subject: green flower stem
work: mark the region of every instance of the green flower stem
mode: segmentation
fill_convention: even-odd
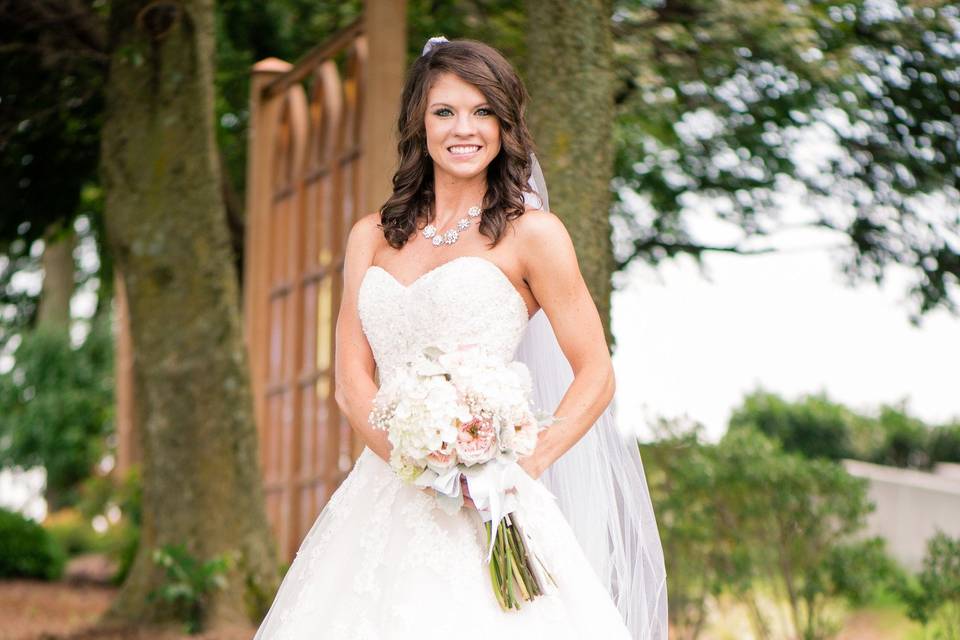
[[[502,610],[520,609],[523,601],[531,601],[544,593],[544,587],[533,568],[533,562],[538,561],[530,555],[521,531],[508,516],[497,523],[496,538],[490,558],[489,567],[492,588]],[[488,546],[493,533],[493,522],[483,523],[487,536]]]
[[[507,556],[504,544],[503,530],[502,521],[497,524],[497,537],[495,545],[496,548],[495,552],[502,561],[502,565],[503,571],[501,575],[505,589],[506,600],[509,608],[515,608],[515,599],[512,588],[511,581],[511,577],[510,558]]]
[[[537,596],[542,595],[542,590],[534,578],[533,572],[530,567],[526,547],[521,532],[517,526],[514,525],[510,527],[511,534],[510,539],[514,549],[514,554],[519,560],[518,565],[520,575],[527,593],[524,599],[531,600]]]
[[[503,592],[503,586],[501,578],[501,567],[500,560],[495,548],[489,563],[491,578],[491,584],[496,598],[501,607],[505,611],[508,609]],[[487,533],[487,542],[489,546],[492,533],[491,522],[485,522],[484,526]]]

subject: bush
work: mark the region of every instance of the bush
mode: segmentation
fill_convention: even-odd
[[[928,448],[932,430],[925,423],[907,414],[905,407],[883,406],[876,421],[877,427],[883,435],[883,441],[880,447],[872,453],[871,461],[881,464],[907,468],[929,469],[933,461]]]
[[[102,540],[103,536],[93,529],[89,520],[84,518],[80,512],[72,508],[66,508],[47,515],[42,526],[59,544],[69,557],[86,553],[105,550]]]
[[[956,423],[934,428],[930,436],[930,457],[935,462],[945,462],[960,463],[960,423]]]
[[[837,546],[828,555],[824,566],[823,579],[830,581],[826,589],[845,598],[854,606],[862,606],[880,599],[894,590],[907,579],[904,570],[887,554],[885,540],[875,537]]]
[[[80,494],[79,509],[88,520],[113,508],[120,508],[121,520],[109,527],[99,541],[100,549],[116,561],[117,570],[111,580],[114,584],[122,584],[126,577],[134,561],[139,543],[142,514],[142,492],[139,466],[133,465],[123,477],[118,477],[115,472],[107,476],[93,475],[84,482]]]
[[[851,425],[854,420],[854,414],[842,405],[832,402],[823,395],[810,395],[796,402],[789,402],[774,394],[761,391],[757,391],[745,397],[742,407],[735,410],[729,421],[729,431],[753,429],[779,442],[785,451],[800,453],[808,457],[838,460],[850,456],[852,452],[851,435]]]
[[[960,637],[960,539],[953,539],[940,531],[927,542],[927,553],[925,557],[922,570],[914,584],[904,590],[903,596],[909,608],[908,615],[926,625],[932,627],[934,637],[953,640]]]
[[[234,554],[223,554],[206,561],[202,561],[190,554],[184,545],[169,545],[153,550],[152,555],[153,561],[165,570],[166,581],[162,586],[150,593],[148,599],[161,599],[175,606],[184,621],[187,633],[194,634],[201,631],[210,596],[213,591],[226,588],[227,584],[226,575],[236,562]]]
[[[703,627],[709,599],[725,592],[747,606],[757,637],[769,637],[775,622],[763,601],[766,589],[785,595],[786,611],[794,636],[809,639],[828,637],[839,624],[826,616],[831,601],[866,599],[895,574],[879,540],[856,542],[853,537],[861,528],[871,507],[866,497],[866,482],[849,475],[837,462],[784,452],[777,442],[750,428],[730,430],[716,446],[702,442],[697,431],[674,434],[641,448],[667,562],[670,615],[678,638],[695,638]]]
[[[80,483],[89,476],[106,451],[106,439],[113,429],[113,342],[107,316],[94,323],[86,340],[80,347],[74,348],[67,333],[41,328],[25,333],[14,355],[15,367],[0,376],[0,467],[43,467],[46,472],[45,498],[51,511],[75,504]]]
[[[19,514],[0,508],[0,577],[5,578],[21,577],[55,580],[62,576],[66,559],[66,554],[56,541],[43,527]]]

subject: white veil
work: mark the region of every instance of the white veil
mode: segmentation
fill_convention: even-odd
[[[614,405],[612,401],[589,431],[569,450],[546,470],[540,480],[557,498],[559,506],[591,563],[610,592],[635,640],[666,640],[668,634],[666,578],[662,548],[637,443],[619,432],[614,419]],[[556,408],[573,380],[573,372],[559,345],[549,321],[542,309],[531,318],[515,356],[530,369],[534,387],[534,402],[540,408],[550,411]],[[536,156],[531,154],[532,174],[528,185],[542,202],[527,201],[529,205],[548,211],[548,197],[545,179]]]

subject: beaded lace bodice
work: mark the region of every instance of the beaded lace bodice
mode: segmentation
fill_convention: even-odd
[[[425,273],[408,285],[402,284],[383,268],[374,265],[368,268],[359,287],[357,305],[362,327],[373,352],[383,383],[392,371],[427,346],[434,345],[446,350],[462,344],[480,344],[506,359],[512,359],[528,321],[528,311],[525,301],[502,270],[490,260],[476,256],[460,256],[444,263]]]

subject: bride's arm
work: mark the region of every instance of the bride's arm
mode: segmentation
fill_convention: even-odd
[[[563,222],[554,213],[538,211],[534,214],[526,214],[519,218],[518,237],[525,281],[553,327],[557,340],[573,371],[575,378],[553,413],[559,420],[541,432],[534,454],[519,463],[532,477],[537,478],[585,434],[614,398],[615,376],[600,316],[581,274],[573,244]]]
[[[345,250],[343,294],[337,319],[334,363],[335,371],[335,400],[351,426],[362,438],[367,447],[383,459],[388,462],[391,446],[387,438],[387,432],[373,427],[368,420],[377,386],[374,380],[375,362],[371,348],[362,330],[357,309],[357,296],[360,283],[373,258],[373,249],[376,245],[378,235],[382,236],[382,231],[376,226],[379,221],[379,214],[370,214],[355,222],[349,234]]]

